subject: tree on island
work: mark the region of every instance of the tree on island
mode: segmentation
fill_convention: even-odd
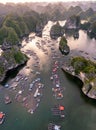
[[[60,48],[61,53],[66,55],[69,54],[70,50],[69,46],[67,45],[67,41],[65,37],[66,36],[63,36],[60,41],[59,46],[59,50]]]
[[[56,39],[61,36],[63,36],[64,32],[63,28],[60,26],[59,22],[56,23],[56,24],[52,26],[50,33],[50,35],[52,39]]]

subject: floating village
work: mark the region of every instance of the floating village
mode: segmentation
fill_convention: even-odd
[[[40,102],[41,102],[43,97],[43,92],[45,88],[46,90],[46,84],[43,83],[41,74],[42,70],[43,67],[41,63],[44,61],[42,61],[46,56],[46,60],[49,55],[52,61],[52,68],[49,79],[52,84],[52,88],[51,88],[53,96],[54,99],[58,101],[58,104],[54,105],[53,106],[50,110],[52,114],[52,116],[63,118],[65,117],[65,109],[64,105],[59,103],[60,99],[61,101],[63,97],[64,87],[61,86],[59,75],[59,69],[61,69],[61,64],[59,60],[60,56],[56,51],[57,47],[55,50],[54,45],[54,44],[49,37],[47,32],[47,34],[43,34],[43,40],[39,38],[36,42],[36,38],[35,34],[31,34],[28,39],[26,37],[22,43],[22,46],[21,51],[27,55],[29,59],[25,67],[24,67],[17,73],[16,77],[10,80],[5,84],[3,85],[3,89],[7,90],[4,96],[4,103],[7,105],[11,104],[13,101],[14,99],[17,103],[18,101],[27,111],[29,113],[33,115],[36,110],[39,106]],[[59,125],[54,123],[53,124],[51,120],[48,125],[48,130],[60,130],[62,127]],[[3,124],[4,120],[8,120],[6,118],[6,113],[0,112],[0,124]],[[13,97],[11,97],[10,93],[12,93],[15,95],[13,100]],[[46,28],[48,31],[48,27],[46,27],[45,30],[46,32]],[[47,68],[47,64],[44,63],[46,66]],[[41,51],[40,55],[39,52],[39,51]],[[40,58],[41,55],[41,60]],[[32,45],[33,43],[33,47]]]
[[[4,101],[5,105],[9,105],[14,102],[18,102],[19,103],[25,108],[27,112],[33,116],[36,110],[39,109],[39,106],[42,100],[44,92],[44,89],[46,89],[46,83],[43,82],[42,75],[42,69],[43,71],[45,65],[47,71],[48,66],[50,66],[49,62],[48,62],[50,59],[51,64],[49,75],[49,79],[47,79],[51,82],[51,86],[47,86],[50,87],[51,87],[51,91],[54,99],[59,103],[57,103],[51,107],[49,111],[51,112],[53,118],[54,117],[55,119],[59,118],[62,119],[62,120],[66,118],[66,113],[65,115],[66,110],[66,106],[60,102],[64,97],[64,91],[66,86],[64,85],[63,87],[61,84],[59,73],[63,65],[63,61],[61,62],[60,58],[64,56],[61,55],[61,53],[57,52],[58,47],[58,41],[52,40],[50,38],[50,33],[48,34],[48,30],[50,32],[50,28],[47,27],[49,26],[46,26],[43,31],[44,32],[46,32],[47,29],[47,34],[45,33],[46,34],[43,33],[43,37],[41,38],[37,37],[35,34],[31,34],[28,38],[25,38],[22,42],[22,44],[21,51],[29,57],[28,61],[24,67],[19,71],[15,77],[4,84],[2,89],[5,90],[6,90],[3,101]],[[47,129],[50,130],[61,130],[62,128],[62,126],[51,120],[48,125]],[[6,113],[3,112],[3,109],[0,113],[0,124],[2,124],[7,120]],[[85,54],[89,59],[87,51]],[[83,52],[80,50],[79,52],[83,55]],[[57,45],[54,49],[54,44],[57,44]],[[14,96],[12,98],[11,92]],[[47,64],[45,61],[46,58]]]

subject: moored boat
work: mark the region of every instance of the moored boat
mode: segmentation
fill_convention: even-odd
[[[2,112],[0,112],[0,124],[2,124],[3,123],[5,118],[5,114]]]
[[[10,104],[11,102],[11,100],[9,96],[7,94],[4,99],[5,100],[5,104]]]
[[[49,123],[48,126],[48,130],[60,130],[61,126],[51,123]]]

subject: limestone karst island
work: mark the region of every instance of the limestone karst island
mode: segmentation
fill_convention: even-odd
[[[16,1],[14,0],[0,0],[0,67],[0,130],[96,130],[96,4],[95,0],[91,1],[86,1],[78,0],[76,1],[66,0],[58,2],[59,0],[52,2],[48,1],[42,2],[38,0],[30,0],[31,2],[27,0]]]

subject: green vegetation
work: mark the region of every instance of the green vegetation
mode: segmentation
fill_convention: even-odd
[[[19,64],[23,62],[21,61],[25,61],[26,57],[26,56],[19,51],[18,51],[13,54],[13,55],[16,62],[16,63],[20,63]]]
[[[9,43],[13,44],[14,45],[19,42],[19,39],[16,32],[15,32],[13,28],[9,27],[8,27],[4,25],[0,30],[0,44],[2,44],[5,40]]]
[[[39,15],[37,15],[39,14],[33,11],[29,12],[26,12],[24,16],[23,15],[23,20],[28,28],[30,32],[32,32],[36,30],[36,25],[40,19]]]
[[[0,62],[1,60],[0,67],[0,80],[2,80],[2,75],[4,74],[5,76],[6,71],[26,62],[27,60],[26,54],[25,56],[20,50],[18,46],[20,44],[18,44],[23,36],[27,35],[31,32],[35,32],[36,31],[36,27],[38,23],[42,25],[42,26],[46,23],[44,23],[46,19],[46,18],[43,14],[42,17],[37,13],[33,11],[30,12],[22,13],[19,14],[15,13],[5,16],[2,22],[2,24],[0,30],[0,44],[1,46],[3,44],[2,48],[4,51],[0,57]]]
[[[5,39],[8,35],[8,28],[5,26],[3,26],[0,30],[0,44],[2,44]]]
[[[62,48],[67,45],[67,41],[65,37],[63,36],[60,41],[60,44],[59,44]]]
[[[19,39],[16,32],[15,32],[13,28],[8,28],[8,37],[6,39],[7,42],[11,43],[11,45],[17,45],[15,44],[19,42]]]
[[[59,44],[59,48],[62,54],[66,55],[69,54],[70,50],[69,46],[67,45],[67,41],[65,37],[63,36],[60,41]]]
[[[22,16],[17,16],[19,15],[16,16],[12,15],[8,15],[5,19],[3,26],[4,25],[8,27],[15,29],[14,30],[17,34],[19,38],[24,35],[29,33],[29,31],[25,22],[24,21]]]
[[[47,18],[44,14],[42,16],[37,13],[33,11],[29,11],[31,12],[26,12],[26,13],[21,15],[15,14],[10,14],[6,16],[3,20],[2,25],[0,29],[0,44],[2,45],[4,41],[5,41],[14,45],[16,45],[20,40],[20,38],[24,36],[29,34],[30,32],[34,32],[36,31],[36,27],[37,25],[39,26],[40,24],[44,25]]]
[[[83,57],[75,57],[71,60],[71,64],[75,70],[76,74],[79,74],[81,71],[87,74],[93,73],[92,74],[96,73],[96,64],[89,60],[87,60]]]
[[[54,38],[55,39],[63,35],[64,33],[63,29],[60,25],[58,21],[55,25],[53,25],[50,32],[51,38]]]
[[[17,49],[19,48],[15,46],[13,47],[9,50],[2,53],[2,58],[8,62],[10,64],[20,64],[25,61],[27,60],[26,54],[25,56],[19,49]]]
[[[52,25],[52,31],[53,29],[56,34],[58,33],[61,33],[61,27],[58,21],[53,27]]]

